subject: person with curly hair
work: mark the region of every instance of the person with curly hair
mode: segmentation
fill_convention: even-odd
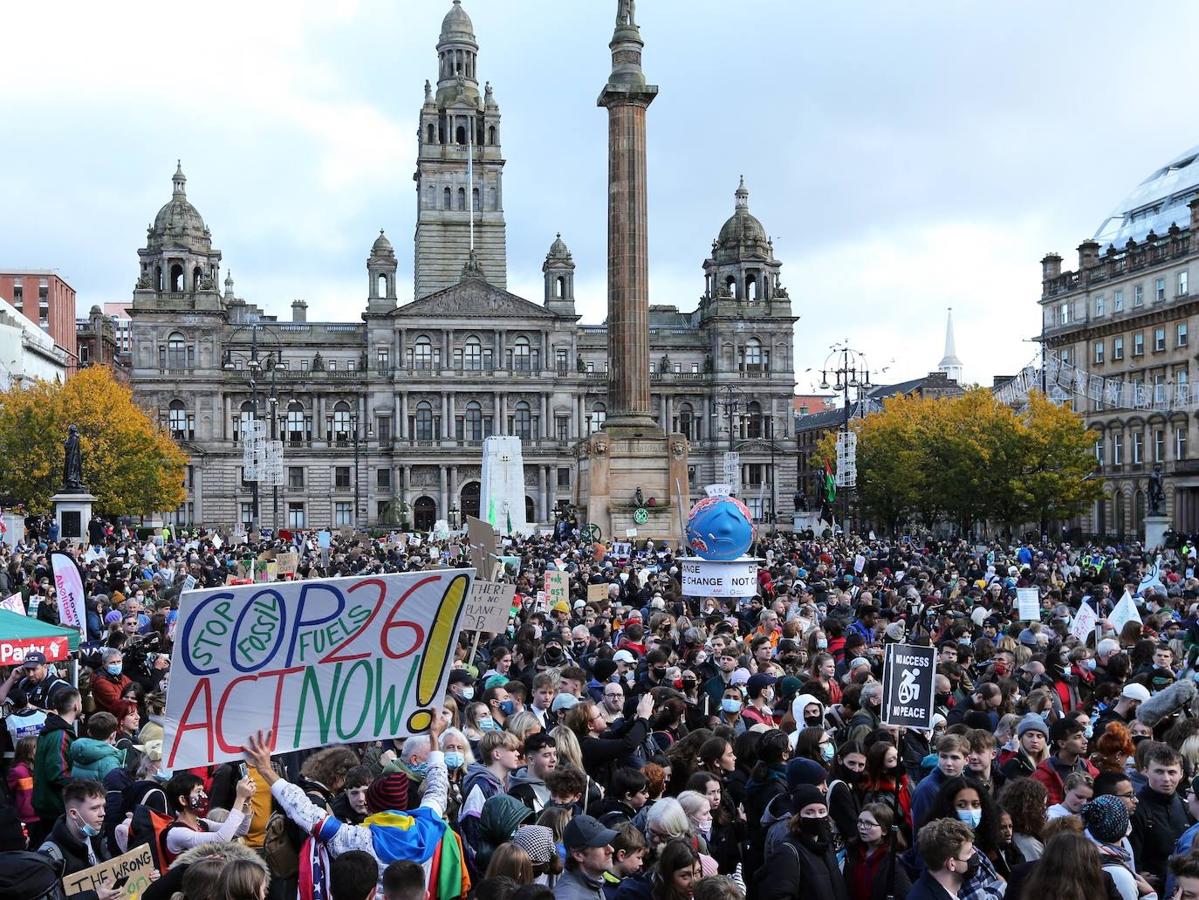
[[[1135,749],[1127,725],[1117,721],[1110,721],[1095,742],[1095,751],[1091,756],[1091,762],[1099,772],[1124,772],[1127,760],[1134,755]]]
[[[1043,784],[1033,779],[1021,778],[1009,782],[1000,793],[999,802],[1002,807],[1011,817],[1013,828],[1013,842],[1027,861],[1039,860],[1045,850],[1041,838],[1046,821],[1046,802],[1048,794]]]

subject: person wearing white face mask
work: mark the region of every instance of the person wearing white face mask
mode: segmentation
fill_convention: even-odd
[[[774,697],[775,676],[759,673],[751,677],[747,684],[747,690],[750,701],[749,705],[742,710],[741,714],[746,723],[747,728],[757,724],[763,724],[769,727],[775,726],[772,708]]]
[[[448,693],[454,697],[460,708],[464,708],[475,696],[474,681],[466,669],[453,669],[450,674],[447,687]]]

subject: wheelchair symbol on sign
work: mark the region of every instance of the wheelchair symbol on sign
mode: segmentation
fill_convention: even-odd
[[[900,677],[898,689],[898,701],[900,705],[906,705],[919,699],[921,687],[916,681],[916,674],[914,670],[906,668]]]

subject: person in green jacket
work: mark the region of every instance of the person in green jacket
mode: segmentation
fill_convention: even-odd
[[[116,747],[114,741],[118,726],[116,718],[110,713],[101,711],[93,714],[86,723],[87,736],[78,738],[70,745],[69,758],[72,765],[71,774],[72,779],[89,779],[103,782],[105,776],[114,769],[124,765],[125,751]]]
[[[81,694],[74,688],[64,688],[55,692],[53,699],[54,712],[48,716],[38,739],[34,763],[34,785],[33,804],[41,822],[43,835],[48,834],[57,819],[65,810],[61,791],[71,779],[69,750],[76,737],[76,723],[82,712]]]

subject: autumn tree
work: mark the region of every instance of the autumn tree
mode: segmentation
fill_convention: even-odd
[[[7,500],[24,503],[32,512],[50,511],[50,498],[62,488],[63,445],[70,424],[77,425],[83,459],[85,485],[97,498],[96,511],[110,515],[137,515],[176,508],[186,499],[183,485],[187,456],[133,399],[131,389],[116,381],[107,367],[95,366],[83,369],[63,383],[39,381],[30,389],[14,388],[0,394],[0,487]]]
[[[1044,531],[1049,521],[1068,519],[1085,509],[1099,494],[1100,484],[1087,476],[1095,469],[1090,439],[1079,416],[1034,392],[1026,409],[1019,413],[999,402],[989,390],[976,389],[956,398],[930,399],[901,395],[884,400],[883,410],[850,422],[858,437],[855,498],[864,515],[894,533],[903,522],[917,520],[929,527],[941,521],[953,522],[963,534],[984,521],[1009,527],[1036,522]],[[836,433],[827,433],[814,449],[812,465],[822,467],[824,459],[835,460]]]

